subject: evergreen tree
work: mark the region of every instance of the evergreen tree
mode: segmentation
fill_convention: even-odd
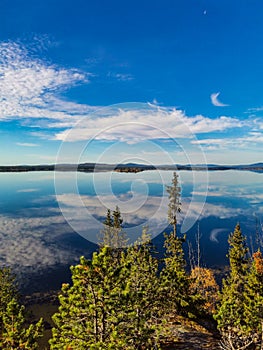
[[[181,213],[181,188],[179,185],[178,175],[174,171],[173,175],[172,184],[168,186],[166,186],[166,189],[169,195],[168,214],[168,220],[169,224],[173,226],[173,233],[174,237],[176,236],[177,222],[177,213]]]
[[[115,210],[114,210],[112,215],[113,217],[113,247],[118,250],[119,249],[121,249],[127,245],[128,240],[126,234],[123,229],[123,220],[121,215],[120,210],[118,206],[116,206]]]
[[[15,280],[15,276],[11,272],[10,268],[4,267],[0,269],[0,332],[2,328],[2,319],[3,315],[5,312],[10,301],[14,298],[18,298],[18,292]]]
[[[246,239],[241,232],[240,225],[237,224],[233,233],[230,234],[228,242],[230,246],[228,255],[230,266],[230,272],[228,278],[223,281],[223,286],[220,298],[219,307],[215,316],[220,330],[223,330],[227,328],[236,328],[241,330],[245,330],[246,324],[244,317],[244,313],[245,303],[244,294],[247,276],[248,265]]]
[[[106,218],[104,222],[104,227],[100,234],[99,239],[99,245],[102,247],[107,246],[112,248],[115,253],[127,245],[128,240],[125,232],[123,229],[123,220],[119,209],[117,205],[115,209],[112,213],[110,209],[107,210]]]
[[[148,233],[146,228],[144,228],[142,234],[141,239],[137,241],[134,245],[128,248],[127,253],[123,257],[130,266],[130,271],[127,282],[130,288],[129,301],[128,300],[130,312],[128,316],[128,321],[125,327],[129,328],[129,332],[131,337],[130,341],[134,349],[150,349],[157,348],[158,343],[157,334],[156,321],[159,310],[158,300],[159,282],[157,275],[158,273],[158,260],[152,255],[154,254],[150,236]]]
[[[25,326],[26,322],[24,315],[25,306],[20,306],[17,300],[14,297],[8,304],[6,309],[2,317],[2,331],[0,339],[0,346],[2,350],[14,350],[19,349],[30,350],[34,350],[38,349],[38,340],[43,334],[43,321],[41,318],[35,325],[31,324],[27,327]]]
[[[99,236],[99,243],[100,247],[106,246],[110,247],[112,246],[113,232],[113,221],[110,209],[107,209],[107,212],[105,221],[103,223],[104,227]]]
[[[52,317],[55,325],[52,331],[53,336],[50,341],[51,349],[76,349],[81,350],[92,349],[96,350],[121,349],[153,349],[156,342],[156,334],[152,319],[153,314],[156,310],[156,292],[158,288],[157,272],[158,266],[156,259],[152,258],[150,244],[148,240],[130,248],[126,251],[122,251],[118,261],[113,257],[111,248],[106,246],[100,249],[100,253],[94,253],[92,260],[86,260],[83,256],[77,266],[71,267],[72,275],[72,287],[65,283],[62,287],[62,292],[59,297],[60,305],[58,312]]]
[[[248,274],[246,283],[244,297],[245,295],[245,303],[244,314],[246,325],[247,331],[258,335],[256,339],[262,341],[261,335],[263,331],[263,276],[263,258],[259,249],[257,252],[253,254],[253,259],[252,266]],[[263,341],[262,346],[263,348]]]
[[[17,286],[15,282],[15,277],[9,268],[1,268],[0,271],[0,348],[3,350],[13,350],[17,349],[32,350],[38,349],[38,339],[42,337],[43,329],[43,321],[42,319],[34,325],[33,324],[27,325],[25,317],[25,307],[19,304],[18,299],[18,293]]]
[[[190,310],[191,300],[189,293],[190,289],[190,281],[188,276],[186,272],[186,263],[184,258],[184,254],[182,246],[183,240],[177,237],[174,237],[173,233],[169,235],[165,234],[165,250],[164,266],[160,274],[162,299],[165,301],[163,305],[168,312],[173,312],[181,314],[185,314]]]
[[[229,253],[228,258],[229,256],[230,270],[230,280],[235,282],[240,281],[240,277],[245,277],[249,264],[247,254],[248,254],[248,250],[246,242],[246,237],[242,234],[241,229],[238,223],[235,228],[234,233],[230,234],[228,242],[230,246]],[[244,286],[240,282],[238,285],[240,291],[242,291]]]
[[[181,210],[181,201],[180,203],[181,189],[178,183],[178,175],[174,173],[171,186],[167,186],[167,191],[169,194],[168,217],[169,222],[173,227],[173,231],[169,234],[164,234],[165,238],[165,242],[164,244],[165,250],[164,267],[161,272],[160,276],[161,280],[162,297],[165,302],[165,309],[179,313],[184,313],[190,304],[189,291],[189,279],[186,272],[186,262],[184,256],[183,247],[182,245],[186,238],[179,238],[177,234],[177,215]]]
[[[127,276],[129,270],[124,266],[116,265],[112,257],[111,251],[109,247],[103,247],[98,254],[94,252],[92,260],[87,260],[82,256],[79,266],[71,267],[73,285],[64,284],[62,288],[62,293],[59,297],[60,304],[59,311],[52,317],[55,325],[52,331],[54,336],[50,341],[51,349],[76,349],[80,350],[89,349],[121,349],[125,348],[130,349],[129,343],[123,325],[126,318],[125,311],[125,307],[129,292],[129,287],[126,282]]]

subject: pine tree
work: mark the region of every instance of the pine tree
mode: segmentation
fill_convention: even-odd
[[[154,252],[150,236],[147,231],[144,227],[141,238],[134,245],[128,248],[127,253],[122,257],[125,259],[124,263],[128,263],[130,266],[130,271],[127,282],[130,288],[129,301],[128,300],[130,312],[128,316],[128,321],[126,327],[129,329],[131,338],[130,341],[134,349],[150,349],[157,348],[158,345],[156,321],[159,310],[158,300],[159,282],[157,275],[158,273],[158,260],[153,256]]]
[[[113,247],[118,250],[123,248],[126,247],[128,240],[126,234],[123,229],[123,218],[122,218],[120,210],[118,206],[116,206],[115,210],[114,210],[112,215],[113,217]]]
[[[179,238],[177,234],[177,213],[180,213],[181,209],[181,201],[180,203],[181,189],[178,183],[178,175],[174,173],[171,187],[167,185],[167,191],[169,194],[168,217],[169,222],[173,227],[173,231],[169,234],[164,234],[165,238],[165,242],[164,244],[165,250],[164,267],[161,272],[160,276],[161,280],[162,297],[165,302],[165,306],[166,310],[173,311],[177,313],[185,313],[190,304],[189,291],[189,279],[186,272],[186,262],[184,256],[183,247],[182,245],[186,238]]]
[[[220,303],[215,318],[218,324],[218,328],[223,330],[227,328],[237,328],[241,330],[245,330],[246,324],[244,318],[244,311],[245,303],[244,294],[246,282],[248,266],[246,239],[242,234],[239,223],[237,224],[233,233],[230,234],[228,242],[230,246],[228,255],[230,266],[230,272],[228,278],[223,281],[223,286],[220,298]]]
[[[0,269],[0,332],[2,328],[2,319],[3,315],[6,310],[7,306],[12,299],[14,298],[18,298],[18,292],[15,280],[15,276],[11,272],[10,268],[4,267]]]
[[[245,349],[252,345],[255,341],[254,334],[251,327],[252,323],[247,314],[248,299],[255,297],[251,295],[248,298],[247,288],[247,284],[250,268],[249,261],[247,256],[248,250],[246,243],[246,237],[242,234],[239,223],[237,224],[233,233],[230,234],[228,242],[230,246],[228,255],[230,264],[230,270],[229,275],[223,282],[223,286],[220,295],[220,300],[218,308],[214,317],[216,320],[222,336],[222,343],[229,346],[236,350],[241,349]]]
[[[126,282],[127,276],[129,270],[124,266],[116,265],[112,257],[111,251],[109,247],[103,247],[99,253],[94,253],[92,260],[87,260],[82,256],[79,266],[71,267],[73,285],[64,284],[62,288],[62,293],[59,297],[60,304],[59,311],[52,317],[55,325],[52,331],[54,336],[50,341],[51,349],[76,349],[80,350],[89,349],[117,349],[130,348],[123,326],[126,318],[125,307],[129,292],[129,287]]]
[[[9,268],[1,268],[0,271],[0,348],[3,350],[21,349],[28,350],[33,350],[38,349],[38,339],[42,337],[43,329],[43,320],[41,319],[35,324],[27,325],[25,317],[25,307],[18,302],[18,291],[14,276]]]
[[[162,299],[165,301],[164,306],[166,310],[180,314],[188,313],[190,306],[191,302],[189,294],[190,281],[187,275],[186,270],[186,263],[184,258],[184,254],[182,246],[183,240],[170,234],[171,235],[165,235],[165,249],[166,249],[164,261],[164,266],[160,274],[162,294]]]
[[[0,346],[2,350],[14,350],[19,349],[30,350],[34,350],[38,349],[38,339],[42,337],[43,329],[43,320],[41,319],[35,324],[30,324],[27,328],[25,325],[26,321],[24,315],[25,308],[19,304],[17,300],[14,297],[8,304],[2,318],[2,333],[0,339]]]
[[[110,209],[107,210],[106,218],[104,222],[104,227],[100,234],[99,239],[99,243],[100,247],[102,247],[107,246],[112,248],[115,253],[127,245],[128,240],[125,232],[123,229],[123,220],[120,211],[120,210],[117,205],[115,209],[112,213]]]
[[[105,221],[103,223],[104,227],[99,236],[99,245],[102,247],[106,246],[110,247],[112,246],[113,232],[113,221],[110,209],[107,209],[107,212]]]
[[[247,284],[246,282],[244,297],[245,295],[245,305],[244,314],[246,325],[246,330],[251,333],[257,334],[258,341],[262,342],[263,322],[263,258],[259,249],[257,252],[253,254],[253,262],[247,277]],[[263,341],[262,346],[263,348]]]
[[[76,349],[80,350],[93,349],[101,350],[116,349],[138,349],[153,349],[156,344],[156,333],[152,318],[156,309],[158,282],[157,275],[158,265],[157,260],[152,257],[149,240],[145,240],[139,244],[122,251],[118,261],[113,257],[111,248],[106,246],[100,249],[99,253],[94,253],[92,260],[86,260],[83,256],[77,266],[71,267],[72,275],[72,286],[65,283],[62,287],[62,292],[59,298],[60,304],[59,311],[52,317],[55,325],[52,331],[53,336],[50,341],[51,349]]]
[[[230,277],[231,281],[240,282],[244,281],[240,281],[240,277],[245,277],[247,272],[248,264],[248,260],[247,253],[248,255],[248,250],[246,242],[246,237],[242,234],[241,229],[238,223],[235,228],[234,233],[230,234],[228,242],[230,246],[229,255],[228,254],[230,266]],[[238,284],[241,292],[243,289],[242,283]]]
[[[178,176],[175,171],[173,174],[172,185],[166,186],[166,189],[169,195],[168,214],[168,220],[169,224],[173,226],[173,234],[175,238],[176,236],[177,222],[177,213],[181,213],[181,188],[179,184]]]

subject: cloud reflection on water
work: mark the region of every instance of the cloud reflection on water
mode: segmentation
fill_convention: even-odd
[[[76,247],[75,243],[78,236],[66,222],[59,209],[55,199],[60,201],[64,211],[93,242],[97,239],[97,235],[102,226],[99,222],[103,221],[107,208],[113,209],[119,204],[129,236],[136,238],[140,234],[142,226],[150,223],[150,233],[161,232],[167,228],[167,209],[168,199],[165,190],[165,185],[171,181],[172,172],[167,172],[163,174],[165,181],[161,183],[156,174],[145,172],[136,177],[124,174],[113,174],[114,193],[103,192],[103,174],[100,173],[96,188],[102,188],[102,192],[97,196],[91,184],[92,174],[79,174],[79,185],[80,195],[71,192],[67,187],[68,174],[61,173],[61,180],[64,184],[63,191],[55,196],[52,178],[50,174],[14,174],[12,181],[17,185],[6,191],[8,180],[7,176],[3,178],[1,190],[9,195],[1,197],[0,218],[0,261],[2,265],[9,265],[21,273],[34,272],[63,265],[68,265],[77,260],[83,252],[80,246]],[[191,218],[198,219],[203,225],[204,235],[210,243],[211,255],[215,242],[217,251],[220,250],[222,240],[226,241],[227,234],[233,230],[233,226],[226,226],[238,221],[245,227],[244,233],[253,232],[255,221],[255,214],[260,220],[263,213],[263,194],[262,175],[245,172],[218,172],[209,174],[210,180],[207,200],[203,208],[204,185],[202,179],[202,173],[197,174],[195,188],[193,188],[191,173],[179,172],[182,186],[182,211],[177,220],[182,223],[186,214]],[[144,188],[140,186],[140,178],[149,186],[147,196]],[[96,225],[89,221],[86,214],[86,210],[95,218]],[[36,188],[32,185],[35,180],[38,185],[39,191],[27,191]],[[205,224],[213,217],[214,227]],[[70,244],[63,241],[67,235],[71,237]],[[136,186],[132,186],[133,179],[137,179]],[[193,194],[195,199],[189,206]],[[43,181],[37,181],[39,175]],[[85,207],[81,210],[80,205]]]

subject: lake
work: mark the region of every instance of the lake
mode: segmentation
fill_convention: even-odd
[[[69,278],[69,265],[76,263],[81,255],[90,256],[95,249],[107,208],[114,209],[117,204],[123,215],[126,231],[131,243],[137,240],[143,227],[147,226],[155,244],[160,248],[163,243],[162,232],[169,232],[167,225],[167,208],[168,202],[166,186],[171,183],[173,172],[167,171],[147,171],[138,173],[119,173],[113,172],[91,173],[54,172],[0,173],[1,196],[0,201],[0,253],[1,265],[11,266],[18,275],[25,291],[33,291],[58,288],[63,280]],[[261,221],[263,214],[263,174],[244,171],[226,171],[204,172],[178,171],[182,193],[182,212],[178,217],[179,229],[182,234],[186,233],[188,240],[195,250],[196,235],[199,228],[200,236],[202,265],[210,267],[221,266],[227,263],[226,255],[228,247],[227,240],[229,233],[233,231],[237,221],[241,224],[242,232],[248,236],[248,244],[251,249],[256,249],[256,232],[261,233]]]

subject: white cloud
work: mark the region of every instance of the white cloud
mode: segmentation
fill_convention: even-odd
[[[226,149],[230,146],[241,146],[240,143],[240,142],[238,139],[230,138],[225,137],[227,138],[220,138],[214,139],[216,138],[197,140],[192,140],[191,143],[193,144],[202,146],[203,149],[207,151],[212,151],[222,149]]]
[[[129,81],[134,79],[132,75],[131,74],[119,73],[109,72],[107,76],[111,78],[113,78],[119,81]]]
[[[88,82],[89,75],[74,69],[67,69],[55,66],[37,58],[24,46],[14,42],[1,42],[0,48],[0,120],[4,120],[12,118],[31,118],[68,119],[77,119],[74,113],[82,113],[83,106],[76,104],[62,101],[56,94],[63,90],[75,85],[79,83]],[[87,111],[87,105],[83,110]]]
[[[248,108],[247,112],[244,113],[252,113],[259,112],[263,111],[263,106],[259,106],[261,107],[256,107]]]
[[[263,137],[258,130],[263,130],[263,124],[260,118],[256,121],[251,119],[243,121],[229,116],[221,116],[214,119],[202,115],[188,116],[183,110],[172,108],[161,108],[154,104],[148,104],[148,108],[142,107],[135,108],[131,106],[124,108],[118,106],[98,109],[98,107],[68,101],[60,96],[61,92],[77,84],[84,84],[89,82],[90,73],[82,72],[78,70],[56,66],[38,58],[39,50],[46,49],[45,39],[40,39],[35,46],[24,46],[23,44],[9,41],[0,43],[0,122],[17,118],[23,126],[44,128],[50,130],[31,133],[32,136],[45,139],[63,141],[79,141],[92,139],[133,143],[146,140],[187,138],[193,140],[192,144],[205,146],[208,150],[215,150],[221,147],[231,146],[231,142],[226,140],[209,142],[195,140],[195,135],[208,133],[225,131],[229,129],[247,127],[247,136],[233,141],[238,145],[253,143],[262,143]],[[133,77],[128,74],[118,73],[109,73],[111,77],[120,80],[129,80]],[[219,93],[215,93],[210,96],[215,106],[227,106],[218,100]],[[20,142],[16,145],[23,147],[35,147],[38,143]],[[55,128],[62,128],[67,130],[57,132]]]
[[[247,149],[254,146],[257,148],[259,145],[263,143],[263,133],[259,131],[248,131],[248,132],[245,136],[241,137],[233,137],[233,136],[222,138],[210,138],[198,140],[192,140],[191,143],[193,144],[202,146],[205,150],[228,149],[234,148],[239,149],[245,148]],[[244,122],[243,126],[247,125],[249,127],[248,123]]]
[[[15,191],[18,193],[30,193],[39,191],[39,189],[33,188],[30,188],[26,189],[22,189]]]
[[[210,97],[211,99],[212,104],[215,106],[220,107],[225,107],[230,105],[226,104],[225,104],[219,101],[218,97],[220,94],[220,92],[216,92],[218,93],[212,93]]]
[[[250,132],[247,136],[240,140],[242,140],[252,143],[250,142],[257,143],[263,143],[263,133],[261,132]]]
[[[23,143],[17,142],[16,145],[24,147],[36,147],[40,145],[33,143]]]
[[[55,135],[56,140],[73,142],[72,141],[88,140],[92,139],[101,140],[131,142],[138,142],[143,140],[185,138],[194,138],[196,134],[207,133],[217,131],[222,131],[232,128],[240,128],[245,124],[236,118],[224,116],[214,119],[209,118],[199,115],[192,117],[188,117],[183,111],[175,109],[163,108],[151,105],[148,109],[135,108],[132,105],[125,108],[117,107],[104,110],[105,116],[95,113],[89,117],[83,118],[74,128],[60,132]],[[100,113],[104,112],[101,109]]]

